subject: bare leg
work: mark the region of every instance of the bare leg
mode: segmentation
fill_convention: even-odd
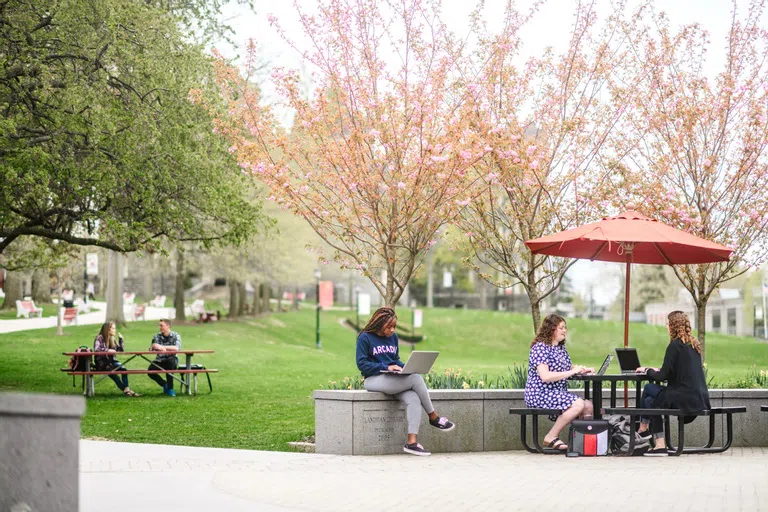
[[[586,401],[585,399],[584,403],[584,407],[580,416],[580,418],[585,419],[592,419],[593,417],[593,413],[594,407],[591,401]]]
[[[584,409],[585,405],[585,401],[581,399],[577,399],[570,408],[569,408],[560,415],[548,433],[544,436],[544,443],[549,444],[554,438],[559,436],[560,431],[574,419],[580,415]]]

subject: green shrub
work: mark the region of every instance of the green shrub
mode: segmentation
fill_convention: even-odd
[[[527,381],[527,367],[516,364],[508,368],[508,373],[489,378],[486,373],[479,377],[473,375],[471,371],[465,371],[460,368],[456,369],[450,368],[446,369],[442,372],[431,372],[423,377],[429,389],[524,389]],[[345,377],[338,381],[330,381],[325,389],[334,390],[351,390],[364,389],[362,376],[352,377]],[[569,389],[583,389],[583,382],[577,381],[568,382]]]

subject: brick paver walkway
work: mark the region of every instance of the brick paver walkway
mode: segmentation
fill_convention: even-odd
[[[523,452],[439,454],[428,457],[398,456],[360,457],[81,441],[80,481],[81,512],[102,511],[108,502],[110,512],[179,509],[183,510],[250,511],[283,512],[289,511],[432,510],[460,511],[513,510],[562,511],[567,509],[640,511],[657,510],[768,511],[768,448],[735,448],[723,455],[692,455],[675,458],[573,458],[533,455]]]

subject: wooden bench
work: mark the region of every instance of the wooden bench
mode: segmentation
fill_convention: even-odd
[[[512,415],[519,415],[521,419],[521,441],[525,449],[531,453],[538,453],[550,455],[564,455],[567,451],[550,448],[542,447],[539,441],[539,416],[544,415],[548,416],[553,415],[559,416],[564,411],[557,409],[529,408],[510,408],[508,412]],[[532,416],[532,433],[534,448],[529,445],[527,439],[527,416]]]
[[[35,306],[34,301],[30,300],[16,300],[17,318],[22,317],[29,318],[32,316],[42,317],[43,309]]]
[[[156,351],[114,352],[67,352],[63,355],[78,357],[85,357],[85,371],[67,368],[60,369],[73,377],[82,376],[82,384],[83,394],[88,397],[95,396],[95,384],[111,375],[156,374],[178,374],[187,376],[183,379],[170,375],[173,379],[180,382],[182,393],[185,389],[188,395],[197,394],[197,374],[204,373],[208,377],[209,389],[212,393],[212,386],[209,373],[218,373],[218,369],[208,369],[204,366],[191,363],[192,355],[203,353],[215,353],[211,350],[184,350],[176,352],[179,357],[186,355],[186,364],[179,364],[176,369],[167,370],[155,365],[153,360],[147,359],[146,355],[156,356],[160,353]],[[156,367],[156,369],[129,369],[122,365],[120,370],[95,370],[91,368],[92,358],[96,355],[102,355],[123,357],[130,356],[120,364],[125,365],[137,356]],[[94,383],[94,377],[101,376],[99,380]]]
[[[73,307],[69,308],[63,308],[62,313],[62,322],[67,322],[70,324],[75,323],[73,324],[78,325],[78,315],[79,311],[77,307]]]
[[[733,439],[733,414],[746,413],[746,407],[742,406],[735,407],[716,407],[693,414],[676,409],[636,408],[606,408],[601,411],[605,414],[618,414],[630,417],[630,427],[628,451],[627,455],[632,455],[635,447],[635,419],[641,416],[664,416],[664,430],[666,443],[671,455],[678,456],[684,453],[688,454],[695,453],[723,453],[731,446]],[[684,448],[684,423],[683,416],[709,416],[709,439],[704,447]],[[713,447],[715,436],[715,421],[716,415],[726,415],[726,439],[721,447]],[[670,419],[673,415],[678,418],[678,445],[676,448],[671,442]]]
[[[111,374],[117,375],[166,374],[191,374],[192,378],[191,384],[192,388],[187,394],[197,394],[198,389],[197,374],[202,373],[208,377],[209,393],[213,391],[209,373],[218,373],[218,369],[207,369],[199,365],[192,365],[191,371],[182,366],[172,370],[142,370],[138,369],[134,370],[104,371],[73,371],[69,368],[62,368],[61,371],[66,371],[68,375],[77,376],[83,376],[84,380],[83,388],[86,395],[86,387],[85,378],[102,375],[106,377]],[[181,384],[182,393],[185,389],[188,383],[183,379],[173,378]]]

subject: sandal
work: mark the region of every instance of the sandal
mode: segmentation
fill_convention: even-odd
[[[124,393],[126,396],[133,397],[138,397],[142,396],[141,394],[137,393],[132,390],[125,390]]]
[[[567,445],[561,440],[557,437],[556,437],[546,445],[548,446],[546,447],[561,451],[566,451],[567,449]]]

